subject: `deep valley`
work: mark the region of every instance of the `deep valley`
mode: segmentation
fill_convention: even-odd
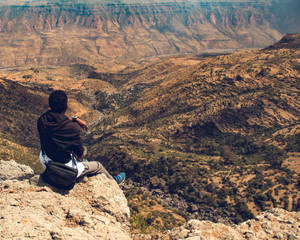
[[[88,158],[99,160],[113,173],[124,169],[128,176],[127,184],[124,188],[132,211],[132,228],[144,232],[169,229],[191,218],[207,219],[227,223],[235,223],[251,218],[263,210],[275,207],[280,207],[290,210],[299,210],[299,95],[299,35],[287,35],[277,44],[267,49],[239,51],[228,55],[171,57],[114,73],[101,72],[91,65],[77,64],[66,67],[34,68],[19,70],[7,70],[1,72],[1,159],[14,159],[25,162],[39,171],[38,156],[39,143],[35,129],[36,120],[39,114],[47,109],[47,95],[55,88],[64,88],[71,98],[69,115],[76,113],[89,121],[90,131],[83,137],[89,150]]]
[[[151,233],[154,239],[160,239],[162,232],[180,225],[193,218],[228,224],[238,223],[255,217],[263,211],[277,207],[292,211],[300,211],[300,33],[286,34],[300,31],[299,1],[294,0],[238,1],[97,1],[0,1],[0,160],[14,160],[29,165],[39,174],[42,170],[38,158],[40,148],[36,125],[37,117],[48,108],[48,95],[55,89],[64,89],[70,98],[67,116],[78,115],[89,123],[89,131],[82,136],[88,151],[88,158],[99,161],[113,174],[124,170],[127,175],[126,183],[122,188],[126,195],[131,211],[131,230],[133,234]]]

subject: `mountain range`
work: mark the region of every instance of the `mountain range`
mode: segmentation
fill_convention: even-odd
[[[241,48],[258,48],[266,46],[278,41],[285,33],[300,32],[299,1],[294,0],[280,1],[276,0],[270,1],[9,1],[8,1],[2,0],[0,6],[0,46],[2,50],[0,54],[0,68],[12,67],[57,65],[67,65],[77,63],[95,65],[110,71],[115,68],[119,70],[137,62],[167,55],[196,54],[206,51],[230,51]]]

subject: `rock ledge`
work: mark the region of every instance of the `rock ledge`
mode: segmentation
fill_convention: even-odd
[[[52,239],[60,240],[67,239],[77,240],[100,239],[131,239],[129,232],[129,219],[130,215],[126,198],[117,183],[107,178],[102,174],[97,175],[75,185],[75,187],[69,192],[58,191],[44,184],[38,184],[38,176],[33,176],[33,171],[29,167],[15,163],[14,161],[0,161],[0,190],[1,194],[0,203],[0,239]]]

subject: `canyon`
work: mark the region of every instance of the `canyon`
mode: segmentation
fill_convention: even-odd
[[[78,115],[89,123],[89,131],[83,135],[84,144],[88,147],[88,158],[102,162],[112,174],[122,171],[127,172],[127,182],[122,188],[125,196],[118,190],[123,202],[127,199],[131,214],[126,216],[125,225],[120,227],[114,215],[112,228],[129,238],[129,224],[132,238],[140,239],[164,237],[168,239],[187,238],[200,238],[211,234],[206,227],[226,229],[226,234],[252,238],[261,236],[281,238],[299,236],[299,232],[292,232],[290,222],[299,224],[299,214],[287,212],[300,210],[300,173],[299,124],[300,34],[286,34],[300,31],[299,0],[233,1],[112,1],[89,0],[43,1],[0,1],[0,159],[7,161],[13,159],[19,163],[30,165],[36,175],[42,172],[38,157],[40,147],[36,127],[37,117],[48,108],[48,95],[55,89],[64,89],[70,98],[67,116]],[[61,202],[66,197],[54,193],[47,187],[34,186],[37,176],[0,181],[0,189],[5,195],[0,202],[3,206],[13,193],[17,200],[7,207],[7,214],[17,206],[32,208],[15,189],[20,189],[30,195],[48,195]],[[86,234],[96,235],[89,223],[96,223],[88,215],[82,218],[91,220],[81,226],[81,215],[69,213],[60,207],[57,211],[59,232],[45,233],[49,237],[62,237],[66,234],[73,234],[73,228],[82,227]],[[278,235],[264,221],[265,217],[276,223],[288,218],[284,223],[285,231]],[[87,198],[83,207],[92,213],[96,209],[87,206],[93,198]],[[80,183],[74,191],[85,192],[84,183]],[[256,226],[263,230],[255,235],[250,226]],[[92,182],[106,181],[100,175]],[[72,193],[66,201],[77,201]],[[47,218],[51,207],[41,214]],[[98,212],[101,219],[107,214]],[[166,235],[165,231],[178,227]],[[11,160],[8,165],[16,166]]]
[[[34,1],[30,2],[26,1],[1,1],[0,10],[0,67],[4,68],[11,67],[57,65],[67,65],[77,63],[90,64],[98,66],[103,70],[110,71],[123,69],[132,64],[157,57],[184,54],[199,54],[206,50],[215,51],[222,49],[232,50],[242,48],[258,48],[270,45],[277,41],[286,33],[299,32],[299,2],[294,0],[282,1],[202,1],[114,1]]]
[[[277,207],[292,211],[299,211],[300,204],[299,193],[299,111],[299,55],[299,34],[285,35],[278,43],[265,49],[240,51],[229,54],[214,56],[191,55],[170,57],[134,66],[118,72],[102,72],[92,65],[80,64],[56,67],[38,67],[4,70],[0,72],[1,123],[0,128],[0,158],[4,160],[14,159],[20,163],[28,164],[38,173],[42,171],[38,160],[39,140],[35,129],[37,116],[48,109],[47,98],[52,89],[64,89],[70,98],[68,116],[76,114],[88,122],[90,130],[83,136],[84,142],[88,149],[88,158],[100,161],[114,174],[120,171],[127,172],[127,182],[124,190],[131,212],[130,222],[132,230],[147,233],[154,231],[164,231],[183,224],[190,219],[208,220],[229,225],[250,219],[264,211]]]

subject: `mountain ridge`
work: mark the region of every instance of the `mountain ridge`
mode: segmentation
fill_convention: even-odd
[[[271,4],[266,3],[262,6],[240,6],[229,3],[225,6],[215,5],[209,2],[205,6],[201,6],[201,2],[186,3],[182,2],[140,5],[135,6],[120,4],[102,4],[90,5],[80,4],[53,6],[26,6],[0,7],[0,32],[1,38],[0,45],[3,50],[0,56],[0,67],[48,65],[67,65],[75,63],[92,64],[97,64],[108,69],[116,64],[123,65],[133,64],[144,58],[172,54],[195,54],[207,49],[242,48],[264,47],[280,39],[285,32],[297,30],[299,18],[296,12],[297,6],[295,1],[282,3],[276,1]]]

